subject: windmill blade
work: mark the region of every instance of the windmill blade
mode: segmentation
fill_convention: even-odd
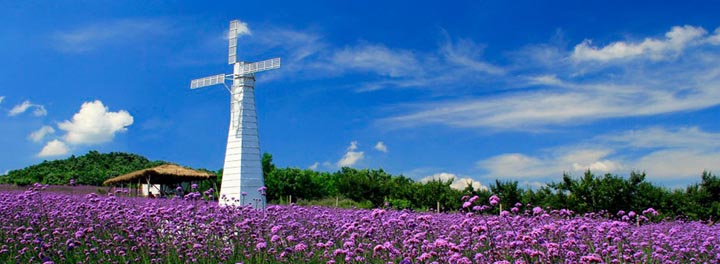
[[[225,78],[225,74],[220,74],[207,77],[192,80],[191,83],[190,88],[193,89],[209,86],[221,83],[224,83]]]
[[[281,62],[280,58],[274,58],[272,59],[267,60],[251,63],[245,64],[244,63],[240,69],[240,74],[247,74],[264,71],[275,69],[279,68]]]
[[[239,20],[232,20],[230,23],[230,27],[228,35],[229,44],[228,49],[228,64],[232,64],[236,63],[237,59],[237,39],[239,24]]]

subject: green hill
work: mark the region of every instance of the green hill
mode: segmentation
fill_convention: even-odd
[[[90,185],[100,185],[107,179],[134,171],[169,163],[164,161],[151,161],[141,155],[120,152],[100,153],[96,151],[89,151],[87,154],[77,157],[73,155],[66,159],[49,161],[43,161],[42,163],[30,166],[23,169],[9,171],[7,175],[0,176],[0,183],[5,184],[10,184],[25,185],[35,183],[49,184],[53,185],[68,184],[71,179],[75,179],[75,184]]]

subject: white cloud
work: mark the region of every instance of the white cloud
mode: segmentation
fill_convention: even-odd
[[[555,165],[550,165],[549,162],[545,161],[518,153],[511,153],[495,156],[477,163],[478,167],[482,168],[488,171],[487,175],[491,178],[497,178],[514,177],[519,178],[526,177],[530,178],[547,176],[551,174],[557,173],[554,168]]]
[[[316,170],[318,168],[319,164],[319,162],[316,162],[314,163],[310,166],[307,168],[311,170]]]
[[[628,131],[598,136],[583,142],[578,142],[545,150],[543,154],[532,156],[519,153],[511,153],[494,156],[477,162],[477,166],[486,171],[484,178],[544,179],[555,180],[565,172],[577,175],[588,169],[597,174],[611,173],[616,174],[626,174],[634,170],[646,171],[649,180],[680,180],[697,179],[703,170],[720,171],[720,133],[707,132],[695,127],[687,127],[671,129],[658,127]]]
[[[632,168],[646,171],[651,179],[685,179],[690,178],[695,179],[701,174],[703,170],[720,171],[720,133],[702,131],[699,127],[683,127],[670,129],[661,127],[652,127],[650,128],[628,131],[611,135],[605,135],[597,138],[602,141],[614,144],[619,148],[645,150],[651,150],[650,152],[631,161]]]
[[[474,190],[484,190],[489,189],[479,182],[473,179],[468,177],[462,178],[459,177],[455,174],[445,172],[441,172],[422,178],[417,182],[424,183],[429,182],[435,180],[439,180],[444,182],[451,181],[450,187],[457,190],[464,190],[468,185],[472,186]]]
[[[684,180],[688,179],[697,180],[704,170],[716,172],[720,171],[720,151],[714,151],[710,152],[706,151],[689,149],[668,149],[653,152],[640,158],[634,162],[634,167],[647,173],[649,179],[665,179]]]
[[[348,167],[352,166],[356,163],[364,158],[364,152],[355,152],[349,151],[336,163],[340,167]]]
[[[703,28],[694,26],[675,26],[661,38],[648,38],[638,41],[617,41],[605,46],[596,47],[587,42],[580,43],[573,48],[550,44],[540,44],[509,52],[513,65],[495,65],[482,58],[484,46],[467,39],[452,40],[448,35],[435,51],[426,51],[398,48],[379,43],[362,42],[344,47],[335,47],[325,42],[323,36],[312,32],[277,28],[262,28],[244,44],[261,50],[278,49],[291,60],[283,74],[301,74],[307,78],[315,78],[319,75],[363,73],[363,82],[351,84],[358,92],[392,87],[430,89],[443,88],[431,96],[428,101],[396,106],[392,115],[378,121],[391,127],[408,127],[439,124],[454,127],[477,127],[501,130],[520,130],[543,131],[554,126],[571,126],[613,118],[638,117],[703,109],[720,104],[720,55],[708,48],[714,43],[720,43],[720,29],[710,36]],[[579,58],[648,58],[656,60],[619,60],[617,64],[590,63]],[[489,93],[493,91],[511,91],[500,93]]]
[[[96,101],[83,103],[79,111],[73,117],[71,121],[64,121],[57,126],[66,133],[63,137],[66,142],[72,144],[96,144],[110,141],[114,138],[115,134],[126,131],[128,126],[133,125],[133,118],[127,111],[123,110],[115,112],[108,112],[108,109],[101,101],[97,100]]]
[[[720,45],[720,26],[718,29],[717,27],[714,33],[716,33],[715,34],[709,37],[708,40],[710,44],[719,45]]]
[[[313,63],[313,61],[305,61],[302,63],[296,63],[304,60],[317,59],[317,57],[312,57],[322,52],[327,52],[328,46],[323,40],[322,34],[307,31],[307,32],[283,28],[269,28],[265,29],[261,29],[262,33],[256,34],[253,38],[249,38],[239,44],[246,48],[263,52],[272,49],[279,49],[286,54],[283,58],[293,63],[287,65],[293,71],[298,71],[307,70],[311,72],[318,68],[326,69],[325,62],[321,63]]]
[[[33,111],[33,115],[36,116],[46,116],[47,114],[47,112],[43,105],[36,105],[34,110]]]
[[[271,50],[288,61],[282,75],[294,75],[311,78],[334,76],[345,74],[363,74],[363,82],[349,84],[357,91],[366,91],[389,88],[403,88],[407,87],[431,89],[475,81],[495,80],[486,77],[490,75],[504,74],[506,70],[481,59],[483,46],[466,39],[453,42],[448,36],[435,51],[422,51],[388,46],[382,43],[361,42],[341,47],[334,46],[325,41],[323,35],[310,30],[299,30],[269,27],[271,28],[254,28],[253,36],[240,43],[242,49],[252,53],[264,53]],[[262,80],[277,78],[277,73],[269,73]]]
[[[661,39],[647,38],[641,42],[637,43],[633,43],[621,41],[614,42],[604,47],[600,48],[593,46],[591,40],[586,40],[576,46],[573,51],[572,58],[577,61],[607,61],[637,57],[646,56],[654,60],[658,60],[675,56],[682,52],[689,46],[701,44],[703,41],[703,37],[707,34],[706,30],[700,27],[686,26],[675,26],[670,31],[665,34],[665,39]]]
[[[540,178],[555,178],[561,175],[565,172],[574,173],[581,173],[589,169],[594,172],[599,173],[616,173],[625,167],[618,161],[609,160],[609,155],[613,152],[606,149],[601,149],[583,148],[579,147],[575,149],[570,149],[556,150],[544,156],[533,157],[518,153],[504,154],[492,157],[488,159],[477,162],[477,166],[487,171],[486,178],[513,178],[518,179],[523,178],[527,179]]]
[[[500,67],[481,60],[482,51],[484,50],[484,46],[479,45],[468,39],[461,39],[454,43],[448,38],[442,46],[440,52],[443,56],[443,58],[453,65],[463,67],[472,71],[486,73],[496,75],[504,74],[506,70]]]
[[[519,53],[518,65],[511,68],[520,73],[530,70],[534,73],[500,78],[501,84],[509,88],[524,88],[494,95],[481,94],[475,97],[466,95],[396,106],[396,114],[380,119],[380,123],[392,127],[409,127],[439,124],[454,127],[472,127],[493,128],[499,130],[520,130],[541,131],[554,126],[573,126],[610,118],[639,117],[678,112],[698,110],[720,105],[720,55],[703,40],[694,45],[687,44],[673,61],[635,61],[622,65],[602,65],[574,63],[567,58],[573,53],[567,50],[564,55],[553,46],[531,47]],[[693,28],[677,28],[667,34],[672,37],[672,43],[691,43]]]
[[[549,75],[544,75],[528,77],[531,84],[544,85],[562,86],[566,86],[567,85],[554,74],[547,74]]]
[[[246,22],[239,21],[237,31],[237,35],[238,37],[246,35],[251,35],[252,33],[248,26]]]
[[[378,141],[374,148],[375,149],[381,152],[387,153],[388,151],[387,145],[385,145],[382,141]]]
[[[15,116],[25,112],[31,105],[30,101],[27,101],[27,100],[22,103],[18,105],[16,105],[9,111],[8,115],[11,116]]]
[[[358,146],[357,147],[358,143],[357,141],[353,141],[349,144],[351,145],[347,148],[347,151],[352,151],[357,150]]]
[[[37,156],[39,157],[43,157],[58,156],[65,155],[69,153],[68,147],[64,142],[57,140],[52,140],[46,144]]]
[[[720,148],[720,133],[711,133],[703,131],[697,127],[682,127],[673,129],[669,129],[661,127],[652,127],[644,129],[625,131],[621,133],[601,136],[600,139],[606,141],[637,148],[676,148],[699,149],[715,149]]]
[[[358,162],[364,159],[364,152],[360,151],[354,151],[357,150],[357,141],[352,141],[346,152],[342,158],[336,163],[338,167],[350,167],[354,165]]]
[[[348,69],[365,72],[373,72],[380,75],[392,77],[401,77],[424,74],[420,63],[412,52],[405,50],[394,50],[378,44],[362,44],[357,46],[347,47],[334,53],[331,59],[333,64]]]
[[[678,88],[683,86],[663,87],[651,87],[636,87],[624,85],[600,84],[576,86],[576,89],[550,92],[544,91],[511,93],[501,96],[451,100],[438,102],[420,103],[407,107],[413,110],[408,113],[386,118],[379,121],[394,126],[411,126],[431,124],[443,124],[455,127],[490,127],[507,130],[521,130],[531,128],[540,128],[552,125],[573,125],[590,122],[601,119],[623,117],[644,116],[683,111],[697,110],[720,104],[720,82],[696,83],[694,87],[691,80],[688,89],[682,90]],[[641,80],[648,82],[653,80]]]
[[[475,190],[485,190],[489,189],[486,186],[479,182],[471,178],[456,178],[452,184],[450,186],[451,188],[459,190],[464,190],[469,184]]]
[[[360,84],[358,91],[368,91],[394,87],[405,88],[410,87],[428,89],[451,86],[466,85],[470,83],[483,83],[496,80],[488,76],[500,75],[504,74],[506,70],[483,60],[481,57],[484,47],[466,39],[453,42],[448,36],[436,52],[423,52],[405,49],[390,48],[382,44],[363,43],[333,51],[328,64],[332,66],[329,71],[369,72],[377,74],[381,78],[366,77],[367,81]]]
[[[50,126],[42,126],[40,129],[31,133],[28,138],[34,142],[38,142],[42,141],[45,137],[45,136],[53,133],[56,131]]]
[[[0,103],[2,103],[4,101],[5,97],[6,96],[0,96]]]
[[[11,116],[15,116],[21,114],[25,112],[30,108],[34,108],[33,113],[34,116],[43,116],[47,115],[47,111],[43,105],[33,104],[30,101],[26,100],[20,104],[16,105],[9,111],[8,115]]]
[[[419,182],[423,183],[435,180],[443,181],[445,182],[450,181],[454,181],[457,177],[456,175],[451,173],[441,172],[442,173],[437,173],[423,178],[418,181]]]
[[[112,21],[95,23],[86,25],[70,30],[58,31],[52,36],[54,45],[60,50],[66,52],[77,53],[91,51],[98,49],[104,46],[119,44],[136,44],[141,41],[149,39],[157,39],[173,31],[175,27],[167,21],[155,19],[124,19]]]

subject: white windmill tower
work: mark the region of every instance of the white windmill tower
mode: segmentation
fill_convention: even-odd
[[[254,73],[269,70],[280,68],[280,58],[276,58],[252,63],[238,62],[236,58],[237,39],[240,23],[237,19],[230,22],[229,39],[229,52],[228,63],[234,66],[233,74],[220,74],[190,81],[192,89],[219,84],[224,84],[231,94],[231,106],[230,121],[220,194],[220,205],[251,205],[256,208],[264,206],[264,196],[260,194],[259,188],[264,186],[254,94],[254,84],[255,80]],[[232,80],[232,87],[225,85],[225,80]]]

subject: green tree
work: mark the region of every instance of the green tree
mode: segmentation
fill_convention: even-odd
[[[506,181],[496,180],[495,183],[490,185],[491,192],[495,194],[499,197],[504,210],[508,209],[512,207],[517,203],[522,201],[523,192],[518,186],[518,181]]]

